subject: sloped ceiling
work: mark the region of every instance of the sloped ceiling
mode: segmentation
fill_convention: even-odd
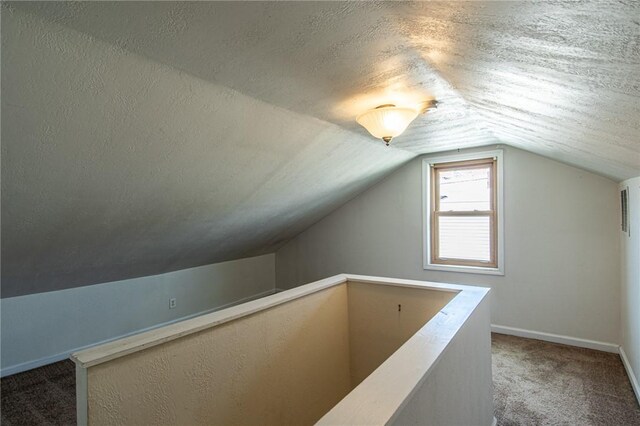
[[[640,10],[636,3],[446,2],[411,3],[271,2],[131,2],[2,3],[2,298],[157,273],[269,252],[419,153],[499,143],[510,144],[618,179],[640,174]],[[388,149],[353,122],[356,114],[384,102],[409,103],[432,98],[440,100],[439,108],[421,117]]]

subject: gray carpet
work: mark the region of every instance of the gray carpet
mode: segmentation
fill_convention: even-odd
[[[516,425],[614,425],[619,426],[640,425],[640,410],[621,362],[618,355],[509,336],[494,334],[492,340],[495,412],[499,425],[507,426]],[[31,425],[75,425],[75,371],[72,361],[64,361],[4,378],[0,382],[1,403],[0,416],[2,426]]]
[[[619,355],[493,333],[492,342],[495,414],[499,425],[507,426],[514,425],[640,425],[640,409],[621,361]]]
[[[5,426],[32,425],[76,425],[75,396],[75,366],[71,360],[59,362],[0,379],[0,425]]]

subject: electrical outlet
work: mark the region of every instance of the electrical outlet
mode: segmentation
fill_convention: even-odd
[[[176,307],[177,301],[176,303],[176,298],[170,298],[169,303],[169,308],[172,309]]]

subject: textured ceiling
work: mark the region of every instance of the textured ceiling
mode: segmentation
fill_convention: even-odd
[[[425,3],[416,4],[410,17],[402,19],[401,30],[419,52],[428,52],[432,45],[438,46],[430,62],[463,96],[494,135],[503,142],[618,179],[640,175],[640,1],[565,2],[502,2],[492,3],[472,2],[434,9]]]
[[[636,2],[495,2],[302,2],[296,3],[206,2],[21,2],[2,5],[2,297],[12,296],[151,274],[273,251],[280,244],[417,154],[494,143],[507,143],[618,179],[640,175],[640,8]],[[354,122],[356,114],[384,102],[410,103],[436,97],[441,107],[421,117],[387,149]]]

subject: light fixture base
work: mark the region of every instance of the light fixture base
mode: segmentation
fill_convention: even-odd
[[[437,109],[440,102],[435,99],[430,99],[432,100],[425,101],[420,104],[419,112],[424,115],[428,110],[433,108]]]

